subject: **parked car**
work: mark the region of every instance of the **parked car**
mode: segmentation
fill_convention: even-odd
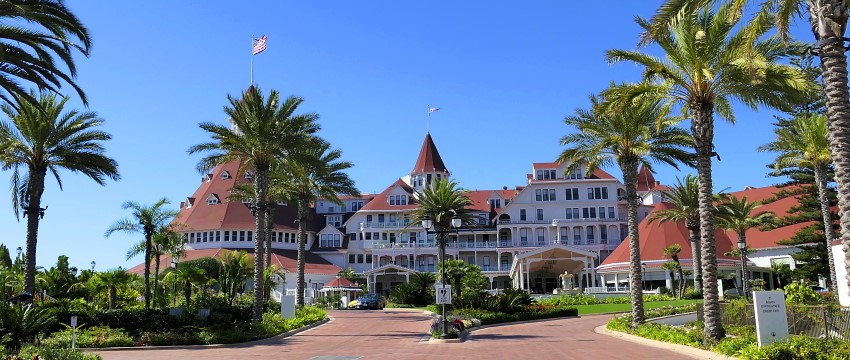
[[[821,293],[830,291],[828,289],[815,285],[810,285],[809,287],[816,292]]]
[[[386,306],[386,302],[385,298],[381,295],[374,293],[368,293],[360,296],[357,300],[356,309],[369,309],[382,310]]]

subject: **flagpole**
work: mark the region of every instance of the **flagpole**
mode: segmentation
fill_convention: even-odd
[[[250,69],[250,83],[249,85],[253,86],[253,60],[254,56],[253,52],[254,40],[254,36],[252,33],[251,38],[251,43],[252,45],[251,50],[252,56],[251,54]]]
[[[426,134],[429,134],[430,132],[430,118],[431,116],[430,105],[427,105],[428,120],[427,121]]]

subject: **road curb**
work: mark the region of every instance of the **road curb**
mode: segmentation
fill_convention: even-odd
[[[737,360],[739,359],[710,351],[689,346],[659,341],[617,331],[608,329],[606,324],[594,328],[595,333],[614,337],[622,340],[657,348],[669,350],[682,355],[693,359],[710,360]]]
[[[327,316],[325,319],[312,323],[303,327],[270,337],[247,342],[226,344],[183,345],[163,346],[148,346],[126,347],[90,348],[78,348],[79,351],[89,353],[112,352],[137,351],[154,350],[191,350],[239,347],[252,346],[264,342],[278,340],[297,335],[304,332],[308,331],[335,320],[332,316]]]

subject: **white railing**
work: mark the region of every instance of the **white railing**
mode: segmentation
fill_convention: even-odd
[[[383,229],[388,228],[402,228],[410,226],[410,220],[401,220],[403,221],[381,222],[364,222],[364,228],[379,228]],[[411,228],[421,228],[421,226],[415,226]]]
[[[628,220],[625,218],[573,218],[569,219],[562,219],[540,220],[510,220],[504,219],[498,220],[498,224],[548,224],[548,225],[564,223],[589,222],[625,222]]]

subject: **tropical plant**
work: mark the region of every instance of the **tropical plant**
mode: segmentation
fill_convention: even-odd
[[[182,284],[185,299],[185,304],[189,304],[191,300],[192,290],[193,287],[200,287],[206,284],[209,279],[206,275],[205,271],[188,262],[178,263],[176,268],[166,274],[163,280],[166,282],[176,284]]]
[[[122,209],[132,211],[132,218],[124,218],[117,221],[106,230],[105,235],[107,237],[116,232],[121,231],[131,233],[138,233],[144,235],[144,283],[145,307],[149,309],[151,298],[150,268],[152,257],[154,254],[154,238],[158,232],[162,231],[177,214],[176,210],[164,208],[170,203],[167,199],[162,198],[152,205],[145,205],[132,201],[127,201],[122,204]],[[138,245],[131,247],[127,254],[127,258],[129,259],[138,254]],[[159,269],[159,254],[156,254],[157,262],[157,274]]]
[[[577,131],[561,138],[561,144],[567,147],[558,158],[558,162],[567,164],[566,171],[569,172],[583,168],[588,175],[598,168],[617,165],[623,174],[627,203],[630,261],[630,288],[632,303],[632,319],[634,328],[644,321],[643,296],[638,223],[638,206],[637,183],[639,166],[643,166],[652,172],[652,163],[666,163],[678,169],[678,162],[688,163],[690,158],[685,149],[691,145],[690,137],[684,129],[674,126],[679,119],[668,116],[667,110],[659,100],[644,98],[641,102],[613,110],[606,110],[601,104],[602,99],[596,96],[590,96],[592,110],[577,109],[575,115],[566,117],[564,121],[569,126],[574,127]]]
[[[318,115],[314,113],[295,115],[296,110],[303,101],[300,97],[291,96],[282,101],[278,92],[273,89],[266,99],[261,90],[252,86],[239,98],[228,96],[229,106],[225,107],[225,113],[229,116],[232,127],[208,122],[201,123],[200,127],[211,135],[212,141],[192,146],[188,153],[210,153],[198,163],[198,170],[205,174],[216,166],[239,160],[243,161],[238,173],[243,173],[249,167],[253,168],[252,180],[255,192],[251,206],[256,215],[254,254],[254,287],[262,290],[264,262],[263,264],[264,243],[268,238],[271,205],[268,200],[269,176],[272,168],[298,151],[308,142],[314,141],[314,134],[321,128],[317,123]],[[263,304],[263,295],[261,291],[254,291],[252,316],[255,321],[262,320]]]
[[[291,158],[284,163],[281,170],[289,180],[281,182],[282,191],[287,197],[296,201],[298,208],[298,227],[297,234],[298,244],[297,267],[297,289],[296,302],[298,306],[304,306],[304,291],[306,286],[304,273],[306,252],[306,227],[309,215],[310,203],[319,198],[334,203],[341,204],[340,195],[359,196],[359,192],[355,186],[354,182],[344,171],[354,166],[351,162],[340,160],[342,156],[341,149],[330,149],[330,144],[319,139],[315,139],[311,143],[301,149],[301,158]]]
[[[49,310],[37,308],[34,304],[13,304],[5,301],[0,303],[0,338],[2,338],[8,350],[17,351],[24,342],[32,339],[36,336],[46,332],[53,324],[56,321]]]
[[[681,266],[677,262],[673,261],[669,261],[661,264],[661,269],[667,271],[670,277],[671,281],[671,286],[670,290],[671,294],[674,298],[679,298],[678,290],[679,286],[685,281],[680,275],[678,278],[679,280],[677,284],[677,278],[676,274],[681,270]]]
[[[818,114],[805,114],[795,118],[791,127],[776,128],[776,139],[772,142],[759,148],[760,151],[772,151],[780,153],[775,163],[776,171],[785,166],[807,167],[813,169],[822,219],[826,248],[830,247],[835,237],[832,213],[830,209],[829,191],[827,185],[829,178],[828,173],[832,160],[829,150],[827,122],[825,116]],[[830,271],[830,287],[833,292],[837,291],[834,257],[827,255]]]
[[[637,22],[646,32],[644,40],[647,44],[658,44],[665,56],[657,57],[639,51],[611,50],[606,53],[610,63],[629,61],[644,67],[643,82],[632,87],[615,89],[618,98],[629,101],[646,96],[664,95],[671,106],[678,105],[690,119],[699,181],[699,203],[705,311],[705,334],[707,339],[718,340],[726,335],[721,323],[718,292],[716,285],[717,264],[714,231],[711,158],[717,156],[713,142],[715,113],[734,124],[733,100],[752,108],[762,105],[782,109],[797,103],[796,98],[801,97],[812,85],[804,73],[795,67],[778,62],[795,47],[788,48],[776,38],[761,39],[770,30],[771,18],[763,17],[746,24],[740,24],[741,15],[737,8],[725,3],[714,11],[709,8],[693,8],[675,14],[676,22],[653,23],[638,17]],[[659,12],[668,10],[663,5]]]
[[[453,288],[453,299],[460,299],[464,290],[472,293],[476,293],[484,288],[482,281],[484,278],[481,274],[480,268],[477,265],[468,263],[462,260],[445,260],[438,263],[438,272],[440,281],[444,283],[451,283]],[[445,274],[446,279],[441,278],[441,274]]]
[[[664,256],[670,258],[676,266],[675,270],[677,272],[679,280],[680,280],[678,286],[674,287],[676,290],[674,295],[679,298],[681,298],[684,292],[685,284],[685,279],[683,270],[679,258],[679,254],[682,250],[681,245],[677,244],[673,244],[668,246],[663,249]]]
[[[648,222],[658,221],[662,223],[669,221],[678,222],[684,222],[685,226],[689,231],[689,239],[692,251],[692,262],[694,279],[694,285],[696,289],[702,289],[702,271],[700,251],[700,243],[699,194],[699,186],[697,177],[689,174],[682,179],[677,179],[677,184],[670,187],[669,190],[662,192],[665,201],[670,202],[675,207],[652,212],[647,219]]]
[[[92,279],[95,288],[105,287],[108,291],[108,309],[114,309],[117,295],[117,289],[128,286],[133,282],[136,275],[129,273],[123,269],[119,268],[117,269],[111,269],[104,272],[97,273]]]
[[[42,208],[42,197],[45,187],[45,178],[49,170],[62,190],[62,183],[59,173],[60,168],[80,173],[104,186],[106,177],[117,181],[119,177],[116,161],[104,155],[103,142],[112,138],[109,134],[98,129],[104,122],[93,112],[63,111],[68,98],[57,99],[54,94],[40,94],[38,107],[17,96],[18,108],[6,105],[1,108],[8,117],[11,122],[0,122],[0,163],[4,170],[12,170],[12,204],[16,218],[21,211],[27,219],[26,263],[24,269],[24,291],[30,293],[34,292],[37,237],[39,224],[47,208]]]
[[[8,104],[14,106],[24,100],[31,106],[40,107],[40,101],[32,94],[27,92],[18,81],[22,80],[33,83],[39,90],[57,92],[64,81],[74,88],[86,106],[87,102],[85,94],[73,81],[76,76],[76,68],[73,56],[74,52],[78,51],[85,56],[89,55],[91,40],[88,30],[61,0],[5,0],[0,12],[0,18],[4,25],[0,33],[1,50],[4,65],[0,74],[0,86],[5,92],[0,98]],[[58,64],[64,64],[67,68],[67,73],[60,68]]]
[[[829,146],[834,159],[841,159],[835,162],[835,174],[838,185],[838,201],[846,269],[850,274],[850,192],[846,189],[850,181],[850,163],[842,160],[850,158],[850,99],[846,95],[848,91],[848,67],[845,43],[845,36],[850,6],[850,0],[770,0],[759,2],[762,8],[753,21],[758,22],[765,21],[769,24],[776,23],[781,38],[788,41],[790,25],[796,17],[804,17],[811,27],[814,38],[817,42],[812,52],[820,58],[829,135]],[[669,23],[677,20],[680,13],[715,4],[719,0],[667,0],[654,17],[649,32],[656,33],[663,30]],[[740,11],[749,0],[723,0],[733,4],[733,8]]]
[[[776,214],[770,211],[758,212],[756,210],[762,205],[757,202],[748,202],[746,195],[741,198],[729,197],[726,201],[719,204],[717,208],[718,212],[717,219],[718,226],[724,229],[734,231],[738,236],[738,242],[746,244],[746,233],[749,229],[772,225],[776,223]],[[744,292],[747,293],[748,276],[747,272],[743,272],[742,277],[742,282],[744,285]],[[739,249],[732,249],[734,251]]]
[[[219,258],[221,269],[219,280],[219,286],[232,305],[237,295],[243,291],[245,287],[245,280],[249,275],[252,269],[247,253],[243,251],[238,250],[225,253],[223,257]]]

